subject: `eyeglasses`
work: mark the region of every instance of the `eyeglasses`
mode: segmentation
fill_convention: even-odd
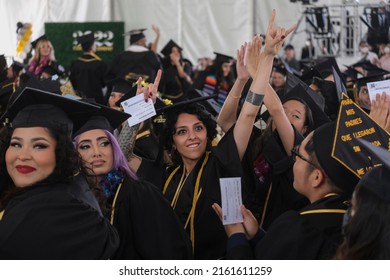
[[[320,168],[315,164],[311,162],[311,161],[307,159],[299,153],[299,149],[300,145],[295,146],[292,150],[291,149],[292,157],[294,162],[296,161],[296,157],[298,157],[303,160],[305,161],[314,167],[321,170],[321,168]]]

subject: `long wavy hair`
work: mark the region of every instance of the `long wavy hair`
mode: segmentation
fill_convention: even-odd
[[[390,205],[382,200],[378,195],[374,194],[369,188],[363,185],[358,185],[355,190],[355,198],[356,204],[355,213],[351,220],[344,228],[344,240],[337,250],[335,257],[336,259],[365,260],[372,260],[377,259],[386,260],[390,259]]]
[[[85,172],[85,170],[82,166],[81,158],[75,149],[71,140],[70,136],[66,127],[58,127],[57,129],[49,128],[45,128],[56,141],[55,153],[56,163],[54,170],[50,175],[39,183],[45,184],[58,183],[67,183],[71,181],[74,176],[80,172]],[[14,195],[23,190],[21,188],[17,188],[9,175],[7,170],[5,156],[6,152],[9,147],[11,138],[14,130],[12,128],[4,127],[0,132],[0,210],[4,209],[9,201]]]
[[[32,61],[36,61],[38,64],[42,58],[40,53],[40,49],[41,49],[43,44],[46,43],[48,43],[51,49],[50,56],[49,54],[49,58],[51,61],[55,61],[55,55],[54,48],[51,42],[47,39],[42,39],[38,41],[35,48],[34,54],[31,59],[30,58],[29,65]]]

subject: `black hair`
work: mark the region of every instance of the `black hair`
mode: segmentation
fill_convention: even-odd
[[[91,42],[86,42],[81,44],[82,50],[85,52],[89,52],[91,49],[94,43],[93,41]]]
[[[52,173],[40,183],[48,184],[53,183],[66,183],[71,181],[74,176],[81,171],[85,174],[81,162],[81,158],[78,153],[74,148],[71,138],[66,127],[58,127],[58,129],[52,129],[46,128],[49,133],[57,142],[55,150],[56,161],[56,165]],[[3,127],[0,133],[0,201],[0,210],[4,209],[11,198],[22,190],[16,188],[12,180],[7,171],[5,156],[7,149],[9,148],[10,142],[13,132],[13,128]]]
[[[205,125],[207,132],[208,145],[208,149],[211,149],[211,142],[215,137],[217,135],[216,122],[212,115],[207,111],[203,105],[196,103],[188,104],[184,106],[179,107],[166,113],[166,120],[163,132],[165,136],[165,146],[167,150],[172,150],[173,144],[173,135],[175,132],[175,128],[179,115],[185,113],[197,116],[198,119]],[[174,161],[180,160],[178,158],[174,158]]]
[[[355,211],[354,215],[348,224],[344,227],[344,240],[337,250],[335,257],[337,259],[363,259],[367,260],[382,259],[390,259],[390,222],[389,218],[390,214],[390,205],[385,202],[367,187],[359,184],[355,190]]]

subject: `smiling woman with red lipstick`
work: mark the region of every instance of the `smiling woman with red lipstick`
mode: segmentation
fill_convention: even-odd
[[[12,120],[11,126],[6,126],[1,130],[0,139],[0,259],[107,259],[111,257],[118,247],[119,239],[114,227],[103,216],[95,198],[90,191],[85,180],[79,174],[85,173],[78,155],[74,149],[71,137],[73,122],[65,110],[75,110],[74,105],[80,109],[89,112],[95,109],[86,104],[82,105],[76,101],[68,100],[60,96],[26,88],[8,109],[5,116]],[[46,100],[55,104],[35,104],[34,100]]]

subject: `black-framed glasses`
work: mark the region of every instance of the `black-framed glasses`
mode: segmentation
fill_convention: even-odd
[[[303,160],[305,161],[314,167],[318,169],[322,169],[320,168],[315,164],[311,162],[311,161],[307,159],[299,153],[299,149],[300,145],[298,145],[294,147],[291,151],[292,157],[294,162],[296,161],[296,157],[298,157]]]

